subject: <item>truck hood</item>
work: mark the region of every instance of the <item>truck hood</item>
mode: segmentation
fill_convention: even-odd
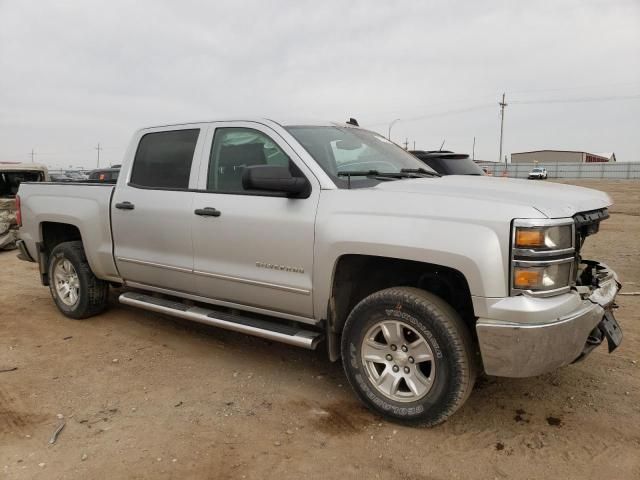
[[[549,218],[557,218],[570,217],[579,212],[593,210],[610,206],[612,202],[609,196],[605,193],[597,190],[569,185],[546,182],[542,183],[524,180],[499,177],[451,175],[437,178],[428,178],[382,182],[373,188],[386,191],[466,198],[532,207]]]

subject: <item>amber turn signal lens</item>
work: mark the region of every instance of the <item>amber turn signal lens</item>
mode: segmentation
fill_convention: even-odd
[[[526,289],[536,287],[541,283],[543,273],[542,269],[537,270],[530,269],[526,269],[516,268],[514,274],[514,288],[522,289]]]
[[[516,229],[516,248],[524,248],[541,247],[545,245],[545,235],[543,230],[533,229]]]

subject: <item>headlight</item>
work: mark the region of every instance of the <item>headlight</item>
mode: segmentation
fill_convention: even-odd
[[[532,227],[526,226],[515,226],[515,236],[514,247],[519,249],[550,250],[563,250],[573,248],[573,224],[569,225],[545,226]]]
[[[555,290],[569,285],[573,262],[573,259],[557,264],[535,266],[523,265],[524,262],[517,262],[513,269],[513,288],[520,290],[542,291],[549,290]]]
[[[552,295],[565,292],[569,290],[572,278],[575,260],[574,241],[574,224],[573,219],[531,220],[517,219],[513,221],[512,234],[511,269],[511,291],[512,295],[523,293],[534,295]]]

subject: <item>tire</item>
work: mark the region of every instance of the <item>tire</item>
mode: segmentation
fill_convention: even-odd
[[[477,373],[473,342],[469,330],[455,310],[442,299],[426,291],[409,287],[394,287],[377,292],[363,299],[351,312],[345,324],[341,342],[343,365],[349,382],[360,399],[370,408],[390,420],[413,425],[434,426],[444,421],[462,405],[471,393]],[[395,326],[395,337],[403,345],[395,345],[393,330]],[[387,334],[391,337],[392,342],[387,341]],[[426,360],[430,355],[432,360]]]
[[[108,302],[108,283],[97,278],[93,273],[88,263],[81,241],[71,241],[59,244],[54,248],[49,258],[48,275],[51,294],[59,310],[66,316],[73,319],[84,319],[95,315],[105,310]]]

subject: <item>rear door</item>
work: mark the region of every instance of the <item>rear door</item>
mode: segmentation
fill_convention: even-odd
[[[126,281],[178,291],[191,292],[193,276],[193,244],[191,238],[191,227],[194,194],[191,190],[197,184],[197,168],[207,125],[197,124],[160,129],[141,131],[135,154],[130,153],[129,158],[135,157],[122,171],[112,202],[111,209],[115,259],[120,274]]]
[[[216,209],[216,216],[191,215],[194,247],[194,289],[200,296],[232,303],[310,318],[312,314],[312,279],[315,218],[320,191],[319,183],[293,150],[275,131],[264,125],[252,122],[215,123],[211,130],[203,154],[199,191],[194,197],[193,210]],[[247,166],[268,164],[288,166],[294,175],[307,177],[312,186],[309,198],[292,198],[267,192],[245,191],[242,185],[242,173]]]

